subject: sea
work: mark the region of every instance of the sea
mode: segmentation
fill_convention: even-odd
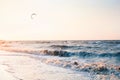
[[[48,65],[54,66],[60,68],[62,68],[73,71],[77,74],[75,75],[84,74],[82,77],[86,78],[86,80],[120,80],[120,40],[63,40],[65,41],[57,40],[42,40],[38,41],[38,40],[36,41],[5,41],[1,42],[0,47],[1,50],[6,50],[4,51],[12,52],[23,53],[32,55],[31,57],[38,60],[42,63]],[[78,79],[81,80],[85,80],[83,79]]]

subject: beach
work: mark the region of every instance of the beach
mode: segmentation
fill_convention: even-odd
[[[0,73],[1,75],[0,80],[120,80],[120,62],[119,64],[120,58],[120,52],[119,48],[120,46],[120,41],[100,41],[95,40],[97,41],[7,41],[3,43],[1,43],[0,48]]]
[[[47,65],[42,63],[38,60],[36,60],[33,58],[31,58],[31,55],[22,53],[18,53],[10,52],[0,51],[0,73],[1,77],[0,75],[0,80],[78,80],[83,77],[82,76],[82,75],[77,74],[76,72],[76,75],[74,71],[72,71],[66,69],[53,66]],[[85,79],[83,80],[87,80],[89,79]]]

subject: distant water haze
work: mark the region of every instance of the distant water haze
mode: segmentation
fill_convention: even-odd
[[[6,0],[0,0],[0,39],[5,40],[107,40],[111,40],[115,39],[119,40],[120,38],[120,0],[71,0],[10,0],[12,1]],[[34,13],[34,18],[30,16]]]

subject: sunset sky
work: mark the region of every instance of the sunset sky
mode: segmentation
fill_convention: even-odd
[[[0,0],[0,40],[93,40],[118,39],[120,40],[120,0]],[[36,13],[36,14],[32,20],[31,18],[31,14],[34,14],[32,13]]]

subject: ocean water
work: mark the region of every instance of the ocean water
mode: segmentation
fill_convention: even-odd
[[[89,80],[120,80],[120,40],[83,40],[77,41],[71,40],[68,40],[64,41],[6,41],[1,43],[0,48],[2,50],[4,50],[14,52],[19,52],[34,55],[31,57],[41,61],[43,63],[48,65],[57,66],[58,68],[62,68],[71,70],[77,72],[75,73],[79,73],[75,75],[78,75],[80,73],[86,74],[90,74],[86,76],[85,75],[82,77],[89,78]]]

